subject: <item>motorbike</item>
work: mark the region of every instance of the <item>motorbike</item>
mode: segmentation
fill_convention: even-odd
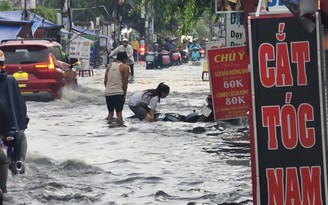
[[[188,53],[188,49],[179,49],[180,54],[181,58],[181,63],[188,63],[188,58],[189,60]]]
[[[199,61],[201,57],[199,50],[201,50],[196,48],[191,50],[190,49],[191,55],[191,60],[194,62]]]
[[[205,58],[205,50],[206,49],[202,48],[199,50],[201,57]]]
[[[181,55],[179,51],[178,50],[174,50],[173,52],[172,50],[172,64],[175,65],[180,65],[181,61]]]
[[[162,50],[161,55],[162,53],[162,66],[165,67],[170,67],[172,64],[170,54],[170,52],[166,50]]]
[[[146,69],[154,69],[155,67],[155,52],[147,52],[146,55],[145,59],[146,61]]]
[[[199,111],[195,111],[195,110],[191,113],[187,115],[183,115],[176,113],[155,113],[154,117],[154,121],[160,121],[179,122],[188,122],[192,123],[199,122],[214,122],[214,117],[212,99],[212,95],[208,95],[206,99],[207,104]]]
[[[140,45],[138,50],[139,60],[143,61],[144,60],[145,60],[146,49],[145,45]]]
[[[214,116],[212,99],[212,95],[208,95],[206,99],[207,105],[201,108],[199,112],[195,111],[185,116],[185,122],[210,122],[214,121]]]
[[[187,122],[191,123],[200,122],[214,122],[214,116],[212,100],[212,95],[208,95],[206,99],[207,104],[198,111],[194,110],[190,114],[186,115],[184,115],[177,113],[162,113],[156,112],[154,115],[154,121],[159,121],[178,122]],[[133,115],[134,116],[128,117],[131,118],[137,118],[137,117]]]

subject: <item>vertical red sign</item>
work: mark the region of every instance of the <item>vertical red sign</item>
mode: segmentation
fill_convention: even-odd
[[[254,194],[254,204],[263,205],[293,204],[298,205],[322,205],[327,204],[327,179],[326,150],[324,120],[322,79],[320,66],[321,58],[319,38],[321,26],[317,15],[316,29],[310,32],[305,29],[297,18],[290,14],[269,14],[258,17],[253,16],[249,17],[252,67],[252,90],[253,94],[252,125],[252,144],[254,148],[252,157],[253,183],[256,187]]]
[[[251,104],[250,79],[250,75],[248,67],[249,63],[249,56],[246,50],[246,46],[241,47],[219,48],[208,51],[208,61],[210,76],[210,81],[213,99],[214,115],[216,120],[231,119],[246,117],[248,111],[250,111]]]

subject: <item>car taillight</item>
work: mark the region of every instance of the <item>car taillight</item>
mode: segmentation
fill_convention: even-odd
[[[52,56],[49,55],[48,62],[48,64],[38,64],[34,66],[37,68],[43,69],[41,68],[55,69],[54,61]]]
[[[6,66],[4,65],[0,67],[2,68],[0,69],[6,69]]]

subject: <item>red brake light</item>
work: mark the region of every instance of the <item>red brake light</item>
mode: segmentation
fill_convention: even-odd
[[[50,55],[49,54],[48,60],[48,64],[38,64],[34,66],[37,68],[42,68],[55,69],[54,61],[52,56]]]
[[[51,69],[55,69],[54,61],[52,56],[50,54],[49,56],[49,61],[48,68]]]

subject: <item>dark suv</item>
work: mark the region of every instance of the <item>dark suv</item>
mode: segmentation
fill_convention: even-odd
[[[68,59],[68,58],[61,46],[58,42],[47,39],[10,39],[1,41],[0,48],[5,54],[5,69],[9,75],[13,75],[18,82],[22,94],[31,94],[47,92],[52,98],[60,98],[62,87],[66,85],[74,86],[77,82],[76,79],[76,73],[72,70],[73,64],[77,63],[77,59]]]

